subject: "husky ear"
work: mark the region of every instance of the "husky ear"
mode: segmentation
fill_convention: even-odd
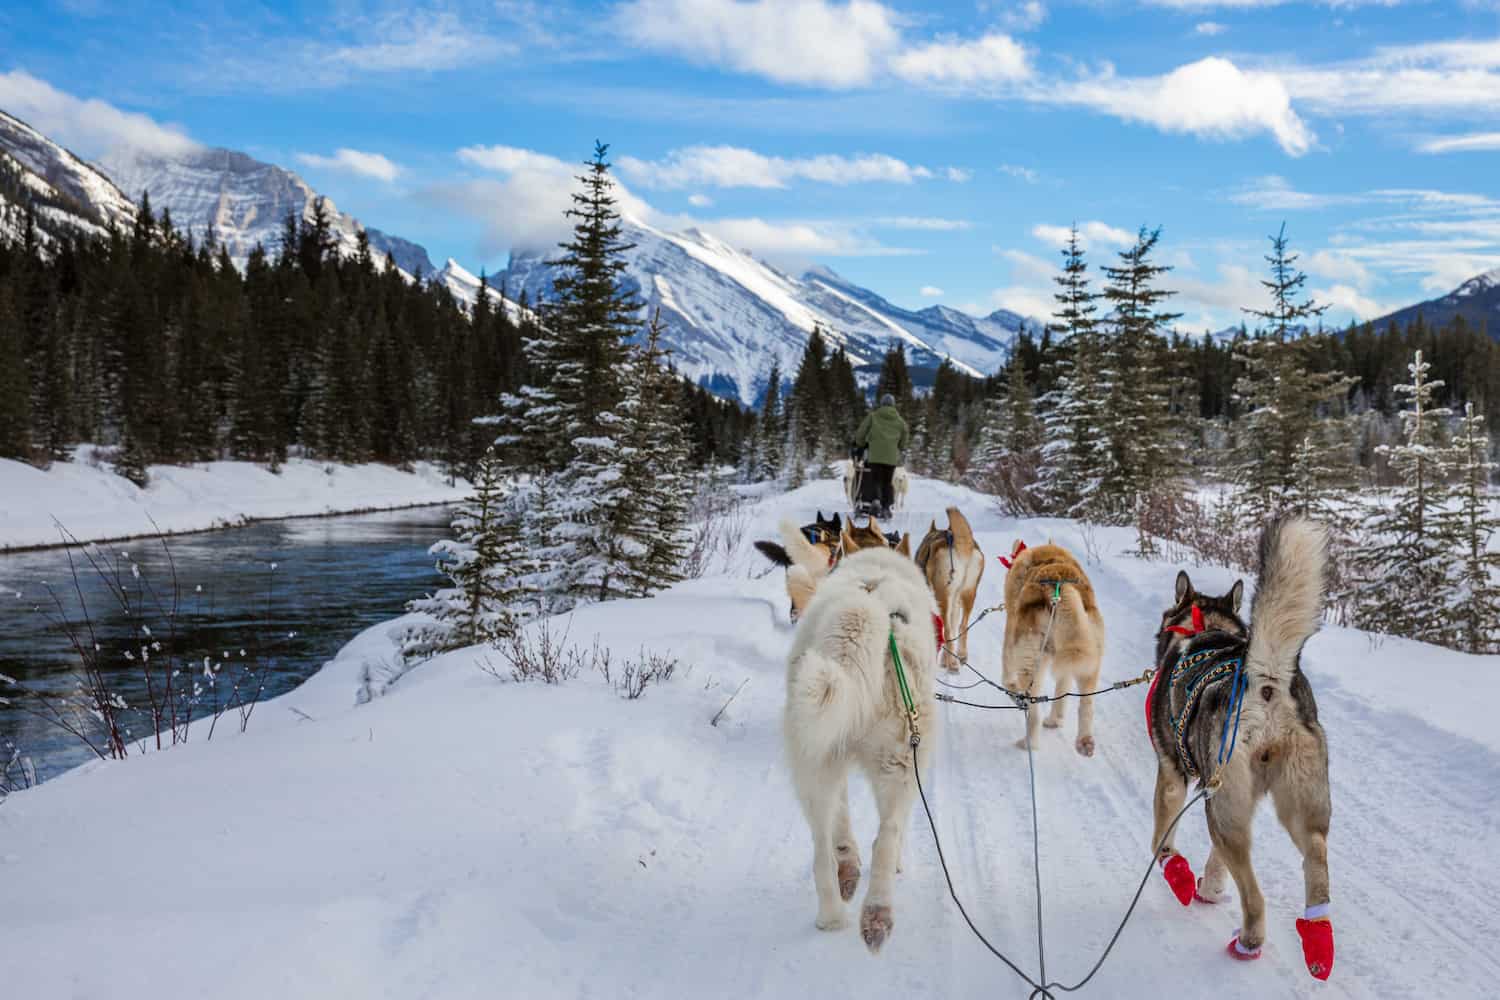
[[[903,556],[910,558],[911,554],[910,547],[910,534],[903,535],[899,543],[896,548],[896,551]]]
[[[839,513],[835,512],[831,520],[831,523],[835,532],[842,533],[842,519]]]
[[[1194,592],[1189,576],[1185,571],[1179,571],[1176,579],[1175,590],[1175,599],[1180,602],[1186,597]],[[1238,609],[1238,603],[1236,602],[1235,608]]]
[[[1228,595],[1234,612],[1237,613],[1241,610],[1244,592],[1244,583],[1242,579],[1236,581]]]
[[[868,531],[878,537],[883,537],[883,533],[880,529],[877,521],[875,517],[871,516],[868,521],[867,530]]]

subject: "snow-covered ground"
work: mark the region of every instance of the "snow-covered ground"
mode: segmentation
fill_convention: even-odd
[[[869,956],[855,931],[817,932],[809,839],[779,759],[783,658],[790,636],[781,581],[748,546],[788,511],[803,519],[838,506],[839,484],[824,481],[756,504],[726,574],[691,582],[655,599],[583,608],[571,619],[571,640],[670,652],[691,667],[637,701],[623,701],[597,676],[554,686],[501,682],[475,667],[490,652],[461,650],[415,669],[372,703],[353,705],[362,665],[390,655],[385,625],[365,632],[304,686],[260,709],[248,734],[117,763],[94,763],[0,804],[0,959],[7,997],[135,997],[246,997],[1026,997],[1028,990],[976,943],[948,899],[929,831],[915,814],[896,891],[895,933],[879,956]],[[1308,977],[1293,924],[1303,907],[1301,863],[1267,805],[1258,817],[1255,863],[1268,901],[1269,944],[1260,963],[1234,964],[1223,951],[1238,922],[1237,904],[1182,908],[1154,873],[1135,917],[1084,998],[1493,997],[1499,972],[1500,874],[1488,862],[1500,848],[1500,743],[1489,707],[1500,693],[1500,657],[1477,658],[1329,627],[1311,641],[1304,657],[1331,743],[1334,814],[1330,850],[1338,960],[1329,983]],[[1037,762],[1049,974],[1070,983],[1087,971],[1117,923],[1149,858],[1154,758],[1142,725],[1143,688],[1102,695],[1097,716],[1098,755],[1086,760],[1072,751],[1073,709],[1063,732],[1045,731]],[[996,944],[1034,971],[1036,939],[1026,756],[1011,745],[1022,725],[1016,714],[943,706],[947,720],[928,786],[956,884],[971,913]],[[1134,676],[1149,664],[1156,625],[1178,567],[1125,557],[1130,532],[1099,531],[1090,570],[1109,629],[1105,680]],[[929,514],[955,502],[970,516],[988,553],[1050,536],[1082,553],[1085,541],[1068,521],[1013,522],[959,488],[914,481],[907,527],[925,528]],[[1003,621],[993,614],[971,636],[975,664],[997,669]],[[1198,811],[1186,818],[1178,843],[1201,871],[1208,838]],[[859,779],[852,784],[855,832],[867,844],[874,833],[873,804]],[[1194,582],[1215,592],[1234,582],[1228,570],[1193,568]],[[997,603],[1003,579],[992,557],[979,603]],[[716,728],[708,721],[745,679],[747,685]]]
[[[74,461],[55,463],[47,470],[0,458],[0,550],[59,544],[59,524],[80,541],[97,541],[154,534],[157,526],[167,533],[197,531],[263,519],[379,510],[459,500],[468,492],[468,483],[450,484],[437,466],[418,462],[411,473],[381,464],[341,465],[301,459],[289,459],[276,474],[264,466],[245,462],[214,462],[183,466],[151,466],[146,490],[88,460],[90,449],[85,446]]]

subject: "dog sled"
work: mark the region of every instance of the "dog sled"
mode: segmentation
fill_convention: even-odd
[[[895,467],[892,477],[892,503],[887,508],[881,496],[879,477],[872,473],[865,460],[866,449],[851,445],[849,461],[845,471],[844,480],[845,492],[850,511],[857,516],[874,516],[888,521],[895,513],[904,509],[906,496],[909,485],[909,478],[903,466]]]

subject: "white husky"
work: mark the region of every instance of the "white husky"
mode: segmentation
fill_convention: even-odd
[[[789,657],[784,722],[786,748],[793,781],[812,834],[814,878],[819,903],[816,927],[831,931],[847,925],[844,903],[853,898],[861,873],[860,855],[852,834],[848,802],[848,770],[858,764],[872,784],[880,820],[861,920],[862,937],[871,951],[878,951],[893,928],[891,888],[916,790],[907,719],[890,650],[893,635],[922,728],[918,762],[927,770],[937,726],[934,696],[937,645],[932,621],[937,609],[920,571],[911,560],[883,547],[853,552],[821,583],[801,618]]]

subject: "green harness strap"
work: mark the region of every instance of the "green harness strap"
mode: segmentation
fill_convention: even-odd
[[[888,641],[902,700],[906,711],[911,737],[911,746],[916,747],[920,741],[917,711],[911,694],[894,633],[893,626],[888,633]]]

